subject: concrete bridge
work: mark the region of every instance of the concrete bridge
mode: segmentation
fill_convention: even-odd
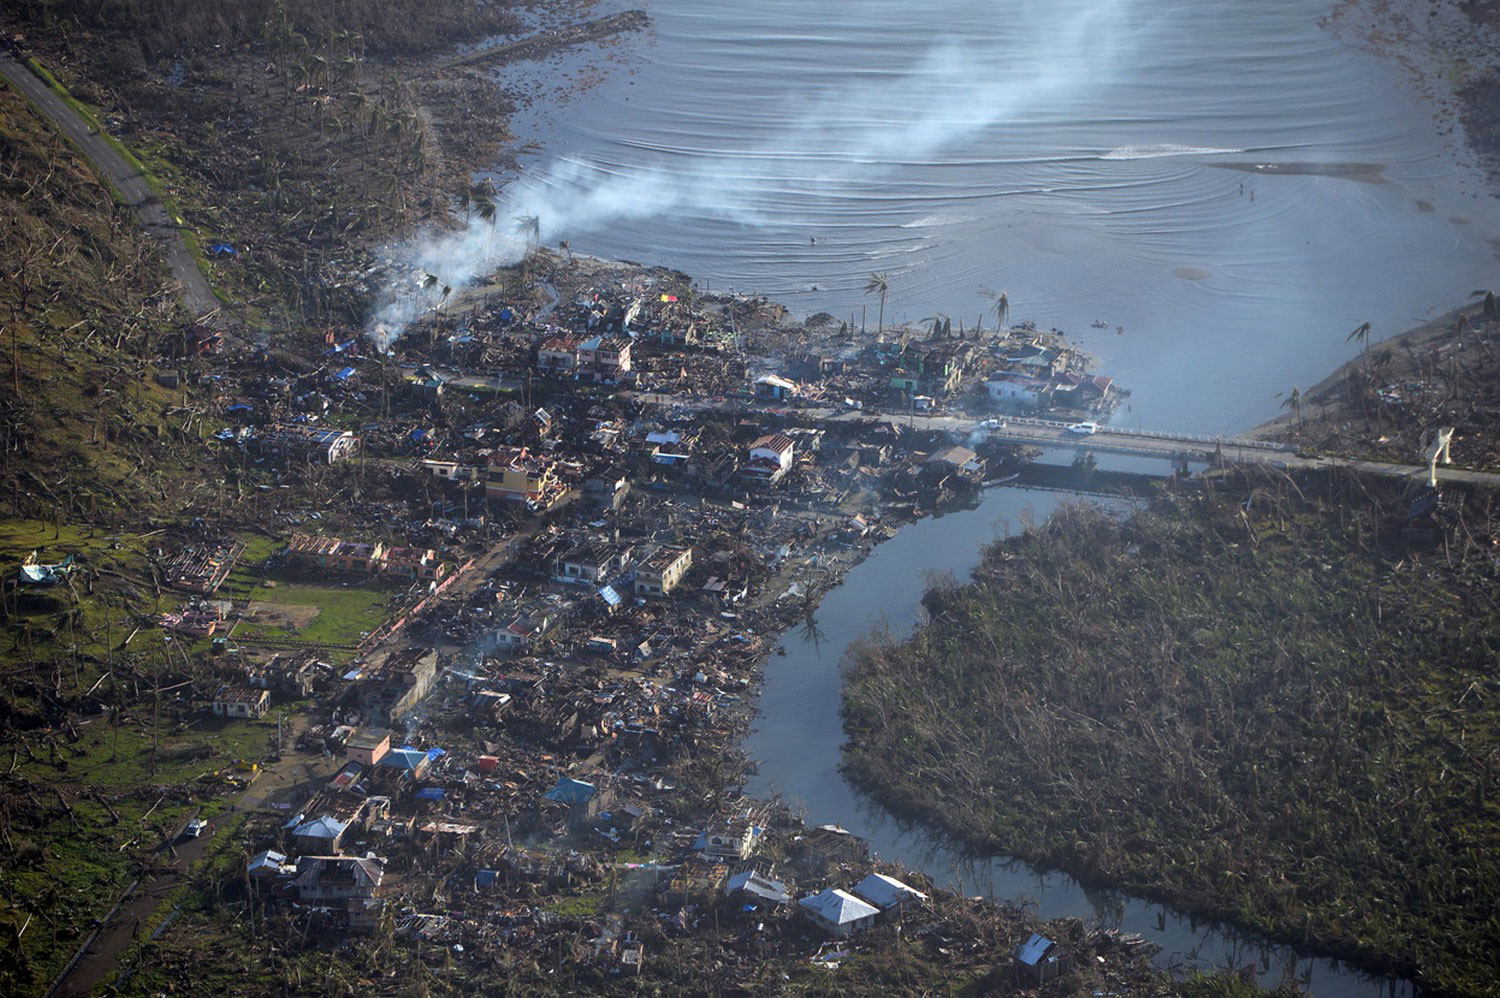
[[[1306,453],[1291,443],[1238,437],[1165,432],[1098,424],[1094,433],[1079,433],[1068,429],[1073,423],[1034,417],[1002,416],[981,419],[966,416],[779,404],[739,399],[686,399],[677,395],[644,392],[631,394],[635,399],[679,412],[711,412],[779,416],[793,424],[827,426],[856,423],[877,419],[902,423],[918,430],[940,431],[961,442],[988,442],[1088,453],[1160,458],[1179,465],[1183,462],[1218,464],[1260,464],[1279,468],[1316,470],[1340,467],[1383,476],[1425,480],[1429,470],[1426,464],[1404,464]],[[1437,466],[1439,482],[1452,481],[1500,489],[1500,472]]]
[[[910,424],[913,428],[947,432],[956,439],[1005,443],[1051,449],[1070,449],[1077,452],[1160,458],[1174,462],[1260,464],[1287,469],[1322,469],[1341,467],[1382,476],[1425,480],[1429,470],[1425,464],[1403,464],[1305,453],[1294,444],[1239,437],[1175,433],[1102,425],[1093,433],[1071,432],[1069,422],[1030,417],[999,417],[984,419],[945,415],[904,414],[824,409],[789,409],[784,413],[793,420],[810,418],[825,423],[855,422],[874,416]],[[1452,481],[1500,489],[1500,472],[1437,466],[1439,482]]]

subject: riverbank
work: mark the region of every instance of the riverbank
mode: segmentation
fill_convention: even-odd
[[[1359,341],[1359,354],[1306,391],[1295,387],[1282,398],[1282,414],[1248,432],[1250,437],[1293,441],[1319,453],[1409,463],[1425,461],[1434,430],[1442,425],[1454,428],[1451,451],[1454,463],[1464,467],[1493,468],[1500,464],[1500,362],[1500,308],[1492,297],[1475,301],[1390,338],[1367,341],[1357,328],[1349,337]]]
[[[983,852],[1007,854],[1346,958],[1366,968],[1411,977],[1436,994],[1485,994],[1495,936],[1482,901],[1498,886],[1496,784],[1485,760],[1495,753],[1493,706],[1476,700],[1473,682],[1485,687],[1486,642],[1500,618],[1487,593],[1488,539],[1496,528],[1481,503],[1455,504],[1436,538],[1411,531],[1395,486],[1343,477],[1301,479],[1247,474],[1160,499],[1122,522],[1085,507],[1066,509],[1045,526],[992,546],[971,583],[934,589],[925,600],[932,621],[907,642],[873,639],[851,658],[846,679],[847,776],[895,814],[942,828]]]

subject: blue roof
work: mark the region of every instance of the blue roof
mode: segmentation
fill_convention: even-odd
[[[1018,948],[1016,952],[1017,959],[1022,963],[1029,966],[1034,966],[1042,959],[1048,949],[1053,945],[1054,942],[1038,933],[1033,933],[1029,940]]]
[[[599,594],[609,606],[618,607],[623,603],[622,598],[613,587],[607,585],[599,590]]]
[[[352,376],[355,372],[355,368],[351,366],[342,369],[334,375],[337,379],[344,380]]]
[[[426,754],[418,750],[407,748],[393,750],[381,758],[380,765],[410,771],[416,771],[427,758]]]
[[[543,795],[545,799],[551,800],[572,805],[587,803],[593,797],[598,789],[592,784],[578,780],[564,777],[560,778],[556,786]]]
[[[476,887],[490,887],[498,878],[498,872],[494,870],[482,869],[475,872],[475,883]]]
[[[442,801],[445,797],[445,789],[440,787],[426,787],[418,791],[415,795],[416,799],[427,801]]]

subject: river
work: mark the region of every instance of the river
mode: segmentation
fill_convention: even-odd
[[[1368,320],[1378,340],[1436,315],[1493,283],[1500,207],[1398,68],[1345,45],[1322,27],[1329,0],[934,0],[916,7],[902,0],[769,0],[747,5],[704,0],[652,0],[650,33],[500,71],[506,84],[537,97],[512,122],[516,133],[536,141],[507,190],[516,210],[539,216],[545,244],[567,237],[575,251],[679,267],[707,286],[765,294],[806,315],[820,310],[875,325],[879,300],[863,290],[872,271],[889,274],[886,322],[940,315],[994,325],[983,289],[1009,292],[1013,318],[1064,329],[1134,394],[1116,421],[1193,433],[1237,432],[1276,413],[1278,393],[1316,382],[1355,352],[1346,334]],[[904,833],[839,778],[838,661],[847,642],[880,621],[902,633],[914,623],[925,570],[968,573],[983,541],[1054,509],[1058,495],[1004,489],[988,492],[978,509],[920,522],[881,547],[822,602],[817,647],[790,634],[767,666],[759,726],[746,747],[762,764],[751,789],[802,800],[814,821],[834,821],[870,838],[882,854],[1003,897],[1035,896],[1043,913],[1116,918],[1176,953],[1220,961],[1257,948],[1139,902],[1091,898],[1069,879],[997,862],[965,863],[920,832]],[[1320,994],[1373,994],[1384,985],[1322,960],[1298,964]],[[1267,953],[1264,980],[1278,980],[1288,955]]]
[[[1371,977],[1335,961],[1297,955],[1291,948],[1194,920],[1152,903],[1111,892],[1088,891],[1063,873],[1041,871],[1006,857],[976,858],[949,844],[942,835],[900,824],[846,782],[838,770],[844,735],[839,716],[841,694],[840,663],[849,644],[878,626],[901,636],[921,621],[920,601],[929,573],[951,572],[963,578],[978,562],[981,544],[1044,519],[1062,502],[1079,500],[1064,493],[1003,487],[986,490],[978,507],[913,523],[851,570],[842,585],[829,592],[813,616],[819,637],[815,644],[801,628],[785,634],[766,665],[757,725],[744,747],[759,766],[746,791],[761,798],[779,794],[802,808],[811,824],[835,823],[869,840],[879,856],[928,873],[941,884],[1000,899],[1033,901],[1043,917],[1077,916],[1138,933],[1163,947],[1158,965],[1209,968],[1257,963],[1261,981],[1272,987],[1288,973],[1319,996],[1412,994],[1409,983]],[[1149,462],[1104,459],[1100,466],[1125,470],[1148,470]]]

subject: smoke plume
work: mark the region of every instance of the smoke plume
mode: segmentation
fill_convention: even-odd
[[[878,178],[902,163],[922,162],[988,128],[1004,125],[1023,127],[1028,113],[1051,104],[1075,100],[1110,84],[1125,52],[1143,29],[1129,0],[1065,0],[1027,6],[1032,12],[999,27],[998,37],[983,42],[951,41],[919,55],[906,71],[815,96],[806,110],[775,135],[744,152],[678,158],[669,164],[613,167],[566,155],[539,171],[522,176],[501,193],[492,220],[472,217],[458,230],[424,234],[390,251],[393,277],[368,324],[369,335],[383,349],[412,322],[437,305],[446,287],[457,290],[524,256],[528,239],[516,219],[533,215],[539,221],[542,246],[564,238],[574,241],[607,227],[684,214],[720,217],[747,225],[759,224],[756,192],[791,185],[815,195],[829,195]]]

